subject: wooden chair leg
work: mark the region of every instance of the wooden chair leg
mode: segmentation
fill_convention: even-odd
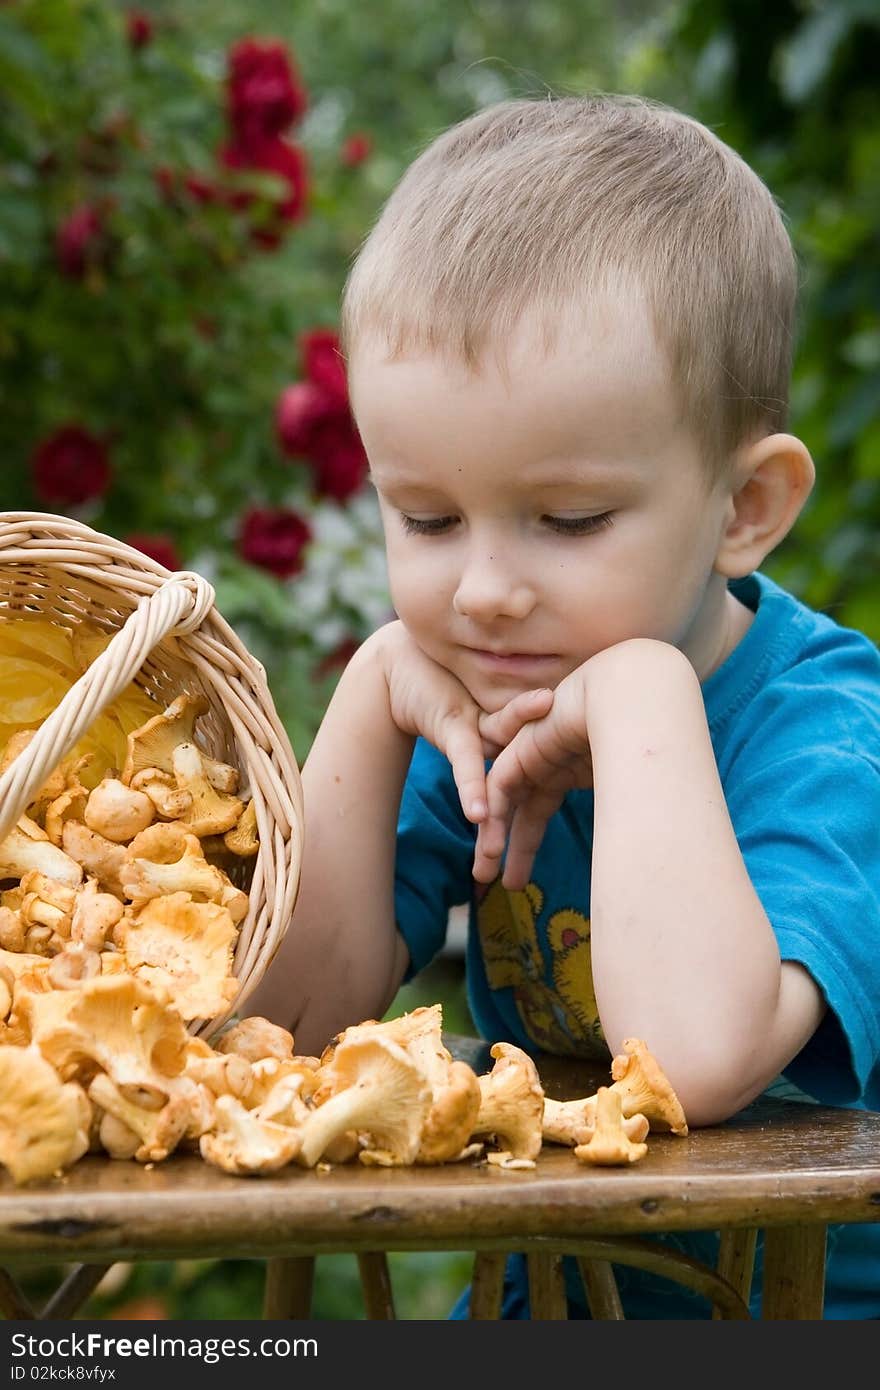
[[[823,1316],[827,1227],[820,1225],[797,1225],[789,1227],[767,1228],[764,1233],[764,1269],[762,1315],[763,1320],[821,1320]]]
[[[527,1261],[531,1320],[567,1320],[568,1314],[563,1275],[562,1256],[557,1254],[527,1253]]]
[[[297,1257],[277,1257],[267,1259],[264,1292],[263,1319],[309,1319],[311,1311],[315,1258],[311,1256]]]
[[[386,1254],[382,1252],[368,1252],[357,1255],[363,1295],[366,1319],[371,1320],[395,1320],[396,1318],[390,1274]]]
[[[753,1278],[757,1233],[757,1227],[743,1229],[725,1229],[720,1234],[720,1238],[717,1271],[720,1276],[728,1281],[748,1306]],[[716,1303],[713,1307],[712,1318],[719,1321],[722,1317],[722,1311]]]
[[[507,1255],[502,1252],[478,1252],[475,1256],[474,1260],[469,1307],[469,1316],[471,1320],[497,1320],[501,1317],[504,1277]]]
[[[5,1320],[31,1320],[36,1318],[36,1313],[15,1281],[5,1268],[0,1267],[0,1312]]]
[[[593,1320],[625,1320],[625,1315],[622,1306],[612,1266],[609,1261],[578,1257],[577,1261],[583,1283],[588,1306]]]
[[[86,1302],[111,1266],[107,1263],[98,1265],[82,1264],[76,1266],[60,1285],[39,1314],[40,1320],[59,1319],[69,1318]]]

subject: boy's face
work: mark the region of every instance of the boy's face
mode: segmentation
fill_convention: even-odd
[[[392,599],[397,613],[423,650],[458,677],[483,709],[494,712],[522,690],[555,685],[598,651],[637,635],[668,641],[685,651],[703,677],[726,656],[728,605],[725,581],[712,567],[731,508],[729,487],[709,487],[696,440],[680,419],[667,368],[643,307],[631,297],[596,307],[585,330],[567,337],[550,357],[541,356],[537,334],[523,325],[510,345],[506,378],[488,356],[478,375],[431,354],[394,361],[362,345],[350,366],[352,399],[383,515]]]

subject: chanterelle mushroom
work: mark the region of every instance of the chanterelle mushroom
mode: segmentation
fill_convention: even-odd
[[[596,1094],[567,1101],[559,1101],[545,1096],[542,1136],[545,1141],[571,1146],[587,1143],[592,1136],[595,1126]],[[649,1124],[644,1115],[634,1114],[623,1119],[623,1128],[628,1138],[634,1142],[643,1141],[649,1130]]]
[[[77,887],[83,879],[83,870],[79,861],[50,841],[45,831],[27,816],[22,816],[0,845],[0,878],[20,878],[31,870],[37,870],[48,878],[56,880],[70,887]]]
[[[668,1130],[677,1135],[688,1135],[688,1126],[682,1106],[656,1058],[651,1053],[642,1039],[628,1038],[623,1041],[624,1053],[614,1057],[611,1064],[612,1090],[620,1094],[623,1114],[629,1116],[638,1113],[644,1114],[653,1129]]]
[[[191,805],[180,817],[181,823],[186,825],[198,836],[218,835],[228,831],[237,824],[243,810],[243,803],[237,797],[218,791],[209,779],[203,753],[192,743],[181,743],[172,751],[172,767],[178,788],[191,796]]]
[[[299,1161],[310,1168],[320,1159],[336,1136],[352,1130],[367,1136],[367,1146],[360,1156],[388,1165],[411,1164],[418,1150],[422,1128],[432,1101],[431,1087],[426,1078],[403,1049],[388,1039],[364,1029],[359,1035],[343,1041],[336,1048],[330,1065],[334,1074],[334,1094],[314,1111],[302,1129]]]
[[[242,1019],[225,1029],[215,1041],[215,1051],[226,1054],[237,1053],[253,1063],[267,1058],[288,1059],[294,1056],[294,1039],[289,1031],[259,1015],[254,1015]]]
[[[103,975],[87,981],[78,989],[16,995],[16,1006],[40,1051],[64,1079],[92,1075],[97,1067],[107,1072],[120,1087],[130,1086],[167,1095],[172,1088],[170,1079],[183,1073],[188,1035],[181,1016],[144,983],[127,974]]]
[[[481,1102],[481,1091],[477,1076],[467,1064],[454,1060],[442,1040],[442,1005],[438,1003],[430,1006],[421,1006],[396,1018],[362,1026],[375,1028],[404,1048],[426,1077],[432,1089],[432,1104],[424,1124],[416,1160],[416,1164],[438,1164],[456,1159],[466,1147],[477,1120]],[[351,1036],[354,1030],[347,1030],[346,1037]]]
[[[237,994],[238,982],[232,973],[232,948],[237,932],[229,912],[217,903],[193,901],[187,892],[175,892],[150,900],[124,928],[122,948],[127,965],[134,975],[167,992],[173,999],[175,1009],[187,1020],[213,1017],[229,1005]]]
[[[0,1160],[17,1184],[48,1177],[77,1161],[88,1150],[91,1109],[80,1085],[63,1082],[35,1047],[1,1046],[0,1051]]]
[[[208,1162],[228,1172],[239,1175],[252,1175],[276,1171],[297,1157],[300,1151],[301,1131],[262,1117],[258,1110],[249,1111],[230,1094],[217,1097],[215,1120],[212,1130],[201,1137],[199,1146],[202,1157]]]
[[[535,1064],[526,1052],[511,1044],[500,1042],[492,1045],[490,1052],[496,1060],[492,1071],[478,1078],[481,1094],[480,1108],[473,1131],[475,1135],[494,1135],[497,1146],[509,1154],[513,1160],[535,1160],[541,1148],[544,1094]]]
[[[594,1132],[587,1143],[577,1145],[574,1149],[574,1156],[581,1161],[606,1166],[622,1165],[640,1160],[647,1152],[647,1145],[643,1143],[633,1143],[628,1137],[624,1129],[620,1095],[610,1087],[600,1087],[596,1095],[595,1126]]]
[[[173,772],[173,750],[182,743],[192,743],[196,719],[209,710],[208,701],[202,696],[185,693],[176,698],[163,712],[150,719],[128,736],[126,758],[122,773],[122,780],[129,785],[137,773],[151,768],[169,774]],[[238,789],[239,775],[236,769],[199,750],[202,754],[204,770],[212,785],[222,793],[233,793]]]
[[[152,824],[155,816],[154,802],[143,792],[134,790],[119,779],[108,775],[89,793],[84,812],[84,823],[92,830],[115,843],[126,843]]]

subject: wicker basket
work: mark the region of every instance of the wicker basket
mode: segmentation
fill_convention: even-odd
[[[213,588],[200,576],[189,572],[172,573],[141,552],[68,518],[41,513],[0,512],[0,617],[32,614],[67,625],[83,619],[115,635],[39,728],[28,747],[0,777],[0,840],[6,836],[56,765],[70,751],[100,713],[133,679],[157,701],[157,713],[184,691],[204,695],[210,707],[198,722],[200,743],[210,755],[238,768],[242,794],[254,797],[259,837],[259,853],[238,868],[238,885],[249,891],[250,909],[241,925],[232,969],[241,987],[225,1014],[191,1024],[191,1031],[210,1037],[240,1007],[258,983],[281,942],[295,905],[302,852],[302,791],[296,759],[272,701],[263,669],[215,609]]]

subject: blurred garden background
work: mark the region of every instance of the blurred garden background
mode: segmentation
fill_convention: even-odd
[[[263,665],[300,762],[352,646],[389,615],[378,519],[336,349],[339,297],[351,258],[405,166],[441,128],[500,98],[604,90],[636,92],[669,102],[704,120],[762,174],[782,204],[800,258],[803,288],[791,422],[817,460],[818,485],[794,533],[766,566],[769,573],[811,603],[880,640],[880,14],[876,0],[578,0],[380,0],[362,7],[345,0],[171,0],[132,7],[114,0],[7,0],[0,8],[0,509],[65,513],[141,548],[171,568],[197,569],[215,584],[220,609]],[[117,1268],[84,1311],[86,1316],[216,1318],[259,1316],[261,1271],[254,1263],[214,1261]],[[464,1256],[392,1256],[392,1276],[401,1317],[444,1317],[468,1271]],[[354,1257],[319,1260],[314,1315],[328,1319],[362,1316]],[[450,1030],[470,1028],[457,962],[445,960],[399,996],[392,1013],[442,997]],[[36,1295],[53,1271],[25,1272]]]

